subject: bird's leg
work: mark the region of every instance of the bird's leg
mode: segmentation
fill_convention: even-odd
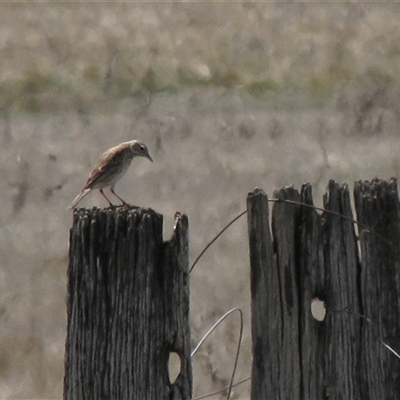
[[[114,206],[104,193],[103,189],[99,189],[100,193],[102,194],[109,204],[110,207]]]
[[[124,206],[129,207],[130,205],[126,202],[119,196],[116,194],[113,188],[110,188],[110,191],[122,202]]]

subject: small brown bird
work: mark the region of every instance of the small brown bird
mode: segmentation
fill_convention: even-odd
[[[142,143],[136,140],[132,140],[120,144],[108,150],[101,156],[96,165],[90,174],[81,192],[68,207],[68,209],[74,209],[79,202],[93,189],[98,189],[108,202],[110,206],[114,206],[104,193],[103,189],[110,186],[110,191],[125,205],[129,205],[124,200],[115,193],[114,189],[117,182],[127,171],[134,157],[140,156],[148,158],[151,161],[153,161],[146,146]]]

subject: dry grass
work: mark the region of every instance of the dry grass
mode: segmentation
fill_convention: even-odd
[[[400,167],[398,147],[398,99],[400,10],[397,4],[223,4],[219,3],[173,4],[10,4],[0,4],[0,134],[1,202],[0,335],[0,398],[61,398],[65,328],[65,275],[71,214],[64,209],[79,191],[95,161],[104,150],[121,141],[140,137],[149,147],[155,163],[138,160],[117,187],[121,196],[139,205],[153,208],[165,216],[165,236],[169,238],[176,210],[189,214],[191,258],[232,218],[245,208],[246,193],[258,186],[270,194],[279,186],[312,182],[318,204],[329,178],[343,182],[397,175]],[[219,240],[194,270],[191,281],[193,342],[197,342],[213,322],[228,309],[239,305],[245,312],[246,336],[237,379],[250,376],[251,346],[249,331],[249,269],[246,220],[242,219]],[[221,327],[194,360],[195,395],[222,388],[228,382],[235,351],[235,322],[231,320]],[[234,390],[235,399],[248,399],[249,383]],[[82,205],[105,205],[100,195],[90,194]]]

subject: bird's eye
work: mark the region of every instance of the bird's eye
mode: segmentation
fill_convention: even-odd
[[[143,153],[145,150],[145,146],[144,145],[140,145],[140,149]]]

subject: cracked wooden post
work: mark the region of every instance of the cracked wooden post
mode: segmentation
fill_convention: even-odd
[[[384,342],[398,351],[397,340],[400,329],[400,317],[397,309],[400,302],[400,217],[397,183],[394,179],[357,182],[354,191],[360,236],[358,245],[353,222],[353,217],[348,186],[330,181],[324,201],[325,212],[321,214],[311,207],[281,202],[274,203],[271,230],[269,224],[268,198],[262,190],[256,190],[248,195],[247,202],[251,273],[251,295],[253,356],[251,397],[255,400],[286,398],[293,400],[333,398],[356,400],[363,398],[386,399],[399,397],[400,375],[394,372],[400,360],[384,346]],[[310,185],[304,185],[300,194],[292,188],[283,188],[274,195],[278,199],[313,205]],[[311,304],[317,298],[325,302],[326,317],[319,321],[311,314]]]
[[[362,225],[359,229],[361,256],[360,287],[359,292],[362,299],[363,313],[368,319],[364,318],[360,321],[362,330],[360,339],[361,343],[360,372],[362,380],[362,388],[360,398],[381,399],[397,399],[400,395],[400,386],[399,359],[385,347],[384,343],[392,347],[399,355],[400,351],[399,340],[400,322],[399,304],[400,300],[400,216],[397,180],[393,178],[386,181],[378,179],[356,182],[354,190],[355,204],[358,220]]]
[[[188,218],[177,213],[173,235],[170,241],[162,242],[162,216],[151,210],[133,208],[93,209],[75,209],[71,232],[68,274],[68,296],[67,305],[68,321],[65,358],[64,399],[74,400],[79,399],[187,399],[191,397],[192,377],[190,354],[188,247]],[[181,361],[180,372],[174,383],[169,381],[168,358],[172,352],[178,353]]]

